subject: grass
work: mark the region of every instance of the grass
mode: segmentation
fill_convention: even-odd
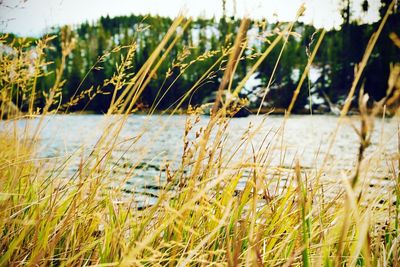
[[[321,168],[311,170],[302,167],[298,158],[288,171],[270,165],[272,147],[279,148],[282,158],[285,154],[279,135],[274,138],[274,144],[262,143],[258,148],[253,145],[254,135],[260,134],[260,126],[249,127],[238,144],[232,148],[227,145],[227,129],[231,121],[226,116],[232,101],[218,97],[207,125],[196,132],[200,118],[195,110],[189,110],[182,142],[183,154],[177,167],[164,166],[165,179],[155,204],[144,208],[137,208],[134,195],[124,195],[123,187],[145,155],[139,152],[124,175],[112,172],[114,152],[120,145],[120,133],[140,96],[170,49],[179,39],[178,26],[184,29],[187,23],[181,16],[172,25],[169,31],[144,66],[126,81],[136,45],[128,46],[127,57],[123,58],[113,79],[115,90],[108,114],[109,123],[88,155],[72,156],[80,159],[79,168],[67,177],[63,171],[68,168],[70,158],[52,164],[37,157],[37,148],[45,117],[60,108],[59,93],[62,87],[63,62],[73,48],[75,42],[64,32],[63,59],[57,71],[56,83],[46,95],[46,104],[42,110],[35,110],[36,82],[46,64],[44,49],[49,41],[49,36],[38,43],[36,48],[40,56],[36,60],[33,74],[22,72],[10,81],[8,72],[13,64],[25,64],[26,51],[21,48],[14,48],[19,57],[1,55],[5,67],[2,73],[1,117],[11,113],[9,104],[14,90],[20,90],[29,104],[27,114],[13,114],[19,118],[37,117],[38,124],[28,122],[23,130],[16,127],[16,119],[3,120],[3,125],[11,125],[11,131],[1,131],[0,143],[0,266],[16,265],[103,266],[131,266],[246,265],[289,266],[293,265],[316,266],[398,266],[400,255],[399,235],[400,161],[400,147],[394,156],[380,156],[383,142],[370,155],[365,154],[371,142],[376,116],[399,97],[399,65],[392,67],[387,97],[370,109],[366,105],[367,97],[360,91],[360,128],[354,126],[359,142],[357,164],[351,172],[336,172],[335,183],[328,183],[322,176],[329,173],[329,158],[324,159]],[[215,64],[228,61],[220,91],[228,87],[235,94],[282,38],[286,38],[291,26],[280,32],[237,88],[231,88],[231,80],[246,43],[245,33],[247,20],[243,20],[235,44],[220,55]],[[368,165],[388,165],[387,177],[392,185],[379,190],[368,190],[363,183],[375,175]],[[211,67],[170,112],[175,113],[182,103],[213,72]],[[380,32],[378,28],[355,75],[359,78]],[[347,119],[346,114],[350,105],[347,101],[331,140],[332,148],[338,130]],[[318,46],[316,46],[305,71],[303,83]],[[141,134],[127,142],[132,146],[141,140]],[[290,111],[290,107],[280,130],[284,133]],[[357,79],[350,90],[349,99],[354,95],[358,81]],[[81,97],[78,92],[68,103],[74,103]],[[243,190],[236,190],[240,181],[246,182]],[[300,89],[300,84],[294,94],[292,106]]]

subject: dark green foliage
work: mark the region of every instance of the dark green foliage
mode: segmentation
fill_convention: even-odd
[[[94,23],[85,22],[74,28],[72,34],[76,41],[76,47],[68,58],[63,76],[66,82],[63,88],[63,104],[67,103],[71,97],[81,94],[91,88],[90,92],[83,94],[82,100],[72,106],[68,107],[69,111],[86,109],[98,112],[106,112],[110,104],[113,87],[103,82],[111,78],[122,56],[126,55],[128,49],[112,50],[118,46],[124,46],[136,43],[137,47],[133,60],[132,74],[137,72],[160,42],[172,23],[168,17],[132,15],[112,18],[107,16]],[[221,50],[233,43],[240,21],[224,17],[218,21],[214,19],[197,19],[191,22],[183,35],[168,55],[146,89],[142,94],[139,103],[149,107],[155,102],[159,102],[157,109],[165,109],[174,105],[200,78],[218,59],[222,54]],[[344,24],[341,30],[332,30],[327,33],[314,61],[313,68],[318,70],[321,75],[314,83],[305,82],[295,106],[295,111],[303,110],[308,102],[309,92],[320,98],[327,96],[335,103],[344,99],[351,85],[355,66],[361,59],[371,34],[377,29],[378,24],[368,25],[358,25],[348,20],[347,5],[343,9]],[[265,100],[270,107],[287,108],[316,41],[314,34],[317,30],[313,26],[296,23],[293,30],[300,35],[290,36],[278,65]],[[374,100],[378,100],[385,95],[390,64],[399,61],[399,51],[388,37],[391,32],[399,33],[400,25],[399,14],[390,17],[369,61],[363,80],[366,90]],[[211,74],[184,102],[182,106],[201,104],[205,98],[218,88],[223,72],[224,63],[214,68]],[[253,38],[243,56],[233,81],[233,87],[244,77],[254,62],[252,55],[263,52],[270,44],[260,38]],[[54,62],[48,68],[48,75],[39,81],[39,90],[47,91],[54,82],[56,66],[60,63],[61,53],[61,36],[52,41],[52,48],[47,51],[48,61]],[[261,65],[257,74],[263,88],[267,86],[284,41],[281,42]],[[256,32],[271,41],[275,38],[272,34],[274,27],[283,28],[284,24],[275,25],[253,20],[250,27],[252,32]],[[259,88],[246,88],[245,92],[262,95],[264,91]],[[205,52],[217,51],[211,55],[198,60]],[[61,29],[55,29],[53,33],[60,36]],[[260,100],[252,104],[255,106],[260,104]],[[10,41],[17,37],[10,35]],[[185,64],[190,64],[187,68],[181,67]]]

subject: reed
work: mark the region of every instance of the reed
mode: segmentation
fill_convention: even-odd
[[[82,266],[202,266],[206,265],[285,266],[297,265],[312,266],[397,266],[400,255],[399,223],[400,175],[400,145],[396,155],[384,157],[379,153],[385,144],[380,144],[375,152],[366,156],[373,134],[374,122],[387,106],[397,102],[400,95],[399,66],[393,66],[386,97],[371,109],[367,107],[367,97],[360,91],[360,127],[353,126],[359,141],[357,163],[352,172],[336,172],[334,183],[323,180],[322,174],[332,174],[326,157],[320,170],[302,168],[301,158],[294,159],[294,164],[287,169],[271,165],[271,149],[281,149],[281,156],[285,153],[282,143],[286,123],[301,85],[296,89],[280,134],[274,135],[271,143],[264,142],[255,147],[254,136],[260,134],[261,125],[249,125],[240,142],[231,148],[227,141],[232,99],[224,99],[221,91],[228,87],[236,95],[245,82],[281,39],[290,35],[291,24],[278,34],[237,88],[231,88],[236,65],[242,56],[246,41],[247,20],[243,20],[234,45],[210,53],[219,56],[214,66],[181,98],[181,102],[171,109],[172,114],[176,113],[183,101],[204,82],[218,64],[225,70],[218,97],[206,127],[198,129],[199,121],[204,119],[197,110],[188,109],[182,144],[182,152],[178,166],[162,166],[164,179],[155,204],[139,207],[135,201],[135,195],[124,193],[125,184],[146,155],[146,151],[135,151],[135,159],[127,165],[125,175],[114,171],[117,162],[123,162],[122,156],[115,156],[122,142],[132,148],[141,141],[142,132],[130,140],[121,140],[120,134],[137,101],[171,48],[179,39],[188,22],[182,16],[175,20],[155,51],[135,75],[129,75],[130,64],[136,48],[135,44],[118,49],[129,49],[126,57],[122,59],[111,82],[115,89],[110,107],[104,118],[106,127],[89,153],[77,152],[61,160],[39,158],[37,152],[43,121],[60,107],[59,92],[63,86],[62,76],[65,60],[58,66],[56,84],[46,95],[46,104],[42,110],[36,110],[34,105],[37,94],[36,81],[47,64],[44,51],[52,37],[46,37],[34,46],[38,54],[33,73],[22,72],[27,68],[20,67],[18,74],[10,80],[11,66],[27,64],[27,49],[13,47],[17,57],[2,54],[1,63],[6,71],[2,71],[1,108],[2,125],[6,126],[0,134],[0,266],[37,265]],[[368,190],[362,182],[375,174],[366,165],[384,162],[390,167],[388,173],[391,184],[382,190]],[[9,104],[14,90],[22,90],[29,103],[28,113],[11,114]],[[359,79],[379,34],[380,27],[373,36],[355,76]],[[68,57],[74,45],[74,40],[64,31],[63,59]],[[73,173],[65,172],[73,158],[79,159],[79,167]],[[347,101],[338,122],[338,127],[346,122],[349,105]],[[39,123],[35,124],[29,119],[23,129],[17,127],[17,120],[27,118],[36,118]],[[303,75],[303,83],[319,45],[317,45],[312,53]],[[349,94],[349,100],[356,91],[357,79]],[[80,96],[78,92],[69,102],[72,106]],[[323,42],[324,32],[320,32],[319,44]],[[237,189],[240,181],[245,185],[242,190]],[[332,146],[336,137],[336,128],[332,138]],[[395,2],[387,9],[389,14]],[[190,64],[202,64],[200,60]]]

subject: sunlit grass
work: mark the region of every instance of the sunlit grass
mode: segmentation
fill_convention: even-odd
[[[189,110],[182,141],[183,153],[178,166],[164,168],[165,179],[155,204],[138,207],[134,196],[123,193],[123,187],[129,176],[145,155],[139,153],[125,176],[111,171],[113,164],[113,153],[121,143],[119,136],[130,114],[134,112],[137,101],[171,48],[180,38],[177,28],[184,29],[187,22],[181,17],[175,21],[154,52],[134,75],[129,74],[129,63],[135,53],[135,45],[127,47],[129,53],[122,60],[112,80],[115,89],[107,117],[107,126],[89,153],[75,156],[81,160],[78,169],[67,177],[61,171],[68,166],[68,158],[54,167],[38,157],[36,151],[45,116],[58,110],[61,105],[59,95],[62,85],[63,62],[58,66],[56,83],[46,95],[44,109],[37,111],[34,105],[37,94],[36,82],[46,64],[44,50],[50,38],[45,38],[35,46],[39,54],[33,72],[10,77],[11,71],[2,71],[1,117],[10,118],[1,123],[13,126],[16,118],[37,117],[40,113],[39,123],[33,124],[28,120],[24,129],[13,127],[0,133],[0,266],[13,265],[57,265],[66,266],[89,265],[115,266],[158,265],[178,266],[199,265],[335,266],[344,265],[379,266],[395,265],[400,257],[399,220],[400,177],[398,173],[400,158],[400,150],[392,157],[365,158],[365,151],[369,146],[376,116],[381,113],[387,103],[394,103],[399,95],[399,66],[393,66],[387,97],[371,109],[367,108],[365,97],[361,91],[359,102],[361,127],[354,129],[360,140],[357,163],[352,172],[336,172],[335,183],[324,182],[322,175],[328,168],[329,159],[325,159],[322,168],[318,170],[303,169],[299,158],[287,171],[269,166],[271,145],[265,144],[255,148],[252,142],[254,135],[259,133],[260,126],[249,127],[238,144],[232,148],[227,146],[226,137],[230,120],[226,115],[233,112],[231,99],[217,99],[207,125],[194,133],[200,118],[197,110]],[[245,42],[246,20],[242,21],[235,43],[219,55],[215,63],[227,62],[220,92],[231,85],[236,63],[240,58]],[[385,161],[389,166],[388,178],[393,186],[367,194],[360,181],[369,175],[363,172],[363,166],[374,161]],[[15,104],[28,103],[27,113],[10,112],[13,92],[20,89],[24,98]],[[11,68],[11,64],[26,64],[24,50],[15,48],[19,57],[2,55],[2,64]],[[170,112],[175,114],[183,101],[213,72],[211,67]],[[358,67],[358,78],[380,33],[373,36],[364,59]],[[63,59],[68,57],[74,43],[65,31]],[[273,41],[259,59],[264,60],[279,41]],[[285,39],[291,28],[289,24],[285,31],[277,33],[276,40]],[[232,93],[237,94],[260,60],[255,66]],[[340,127],[349,108],[347,102],[338,121]],[[133,145],[141,139],[140,133],[136,138],[126,141]],[[279,149],[280,141],[277,135],[272,144]],[[242,190],[237,189],[240,180],[246,184]],[[354,95],[355,85],[351,88],[349,99]],[[281,130],[289,117],[291,105]],[[296,101],[297,89],[292,102]],[[66,103],[76,103],[73,99]]]

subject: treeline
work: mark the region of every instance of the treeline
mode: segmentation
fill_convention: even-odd
[[[49,90],[56,79],[56,68],[60,64],[64,38],[74,39],[74,48],[67,58],[63,75],[65,82],[62,89],[61,108],[65,108],[72,97],[80,96],[80,101],[68,104],[68,111],[87,109],[96,112],[106,112],[110,104],[114,87],[109,81],[117,70],[122,58],[126,56],[131,45],[136,47],[128,73],[136,73],[157,47],[173,22],[170,18],[155,16],[132,15],[111,18],[107,16],[93,23],[84,23],[71,29],[65,28],[56,29],[51,33],[56,35],[47,51],[47,61],[54,62],[46,67],[47,75],[38,79],[38,106],[43,105],[40,94]],[[155,102],[160,111],[174,106],[190,88],[194,90],[184,102],[182,106],[202,104],[217,89],[224,70],[227,57],[217,63],[219,59],[233,42],[240,23],[239,19],[223,18],[218,20],[214,19],[196,19],[189,22],[186,28],[177,28],[183,34],[169,52],[148,86],[143,92],[139,102],[141,107],[151,107]],[[325,102],[329,99],[334,103],[340,103],[345,97],[351,85],[356,64],[360,62],[372,33],[378,28],[378,23],[359,25],[355,22],[345,21],[340,30],[332,30],[327,33],[313,63],[311,79],[304,84],[295,106],[295,111],[301,111],[310,101],[309,96],[318,103]],[[248,97],[254,107],[259,105],[268,84],[270,89],[266,96],[264,105],[279,108],[286,108],[289,104],[295,88],[306,65],[310,53],[313,49],[319,33],[313,26],[300,23],[296,23],[284,49],[272,80],[271,76],[283,45],[284,40],[273,50],[241,93],[243,97]],[[400,25],[399,14],[390,16],[368,62],[362,81],[366,92],[370,93],[371,99],[378,100],[385,95],[390,67],[392,63],[399,62],[400,52],[389,37],[390,33],[399,31]],[[277,23],[271,24],[264,21],[252,21],[248,33],[248,45],[236,70],[233,86],[244,77],[257,58],[270,44],[276,36],[277,29],[283,29],[288,23]],[[207,78],[197,85],[195,84],[208,72]]]

